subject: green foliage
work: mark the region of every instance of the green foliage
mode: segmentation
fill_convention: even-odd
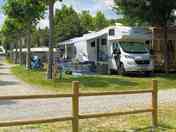
[[[9,45],[13,43],[14,44],[16,43],[17,39],[19,36],[24,30],[23,24],[22,23],[17,20],[19,19],[17,19],[6,17],[2,27],[1,30],[1,41],[5,48],[6,47],[8,49],[9,49]]]
[[[116,4],[116,8],[115,6],[116,11],[122,13],[127,21],[131,25],[141,24],[145,24],[146,22],[151,25],[163,26],[164,25],[168,24],[174,20],[174,11],[176,8],[176,1],[174,0],[168,0],[170,1],[162,0],[123,0],[114,0]]]
[[[94,22],[94,18],[91,16],[89,11],[82,11],[82,13],[80,15],[81,24],[85,31],[86,32],[90,31],[94,31],[95,29]]]
[[[38,28],[40,29],[34,28],[33,33],[32,31],[32,36],[33,40],[32,38],[32,43],[34,47],[47,46],[48,46],[49,40],[49,33],[48,28],[42,29]]]
[[[61,41],[75,37],[82,35],[84,31],[82,26],[81,25],[81,21],[78,14],[77,13],[72,7],[63,6],[62,9],[58,10],[56,10],[55,21],[55,37],[56,41]]]
[[[27,24],[28,25],[36,24],[43,16],[44,14],[44,12],[46,8],[45,4],[41,1],[43,0],[6,0],[4,5],[3,8],[4,14],[9,16],[9,17],[17,19],[23,23]]]
[[[109,22],[105,17],[103,13],[99,11],[98,13],[97,11],[96,17],[95,15],[94,22],[95,30],[100,30],[108,26],[109,26]]]

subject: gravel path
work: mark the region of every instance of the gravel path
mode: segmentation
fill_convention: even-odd
[[[70,116],[71,114],[71,99],[69,98],[64,98],[60,99],[54,99],[28,100],[24,101],[20,100],[10,100],[0,101],[0,113],[4,113],[0,115],[0,121],[16,120],[25,119],[45,118],[50,117],[55,117]],[[136,94],[138,95],[120,96],[115,96],[93,97],[84,97],[80,98],[80,112],[82,113],[107,112],[111,112],[112,110],[121,109],[133,109],[135,104],[135,107],[140,108],[146,108],[152,104],[148,103],[151,102],[151,95],[149,94],[145,94],[141,95]],[[14,76],[10,73],[10,65],[5,64],[1,64],[0,67],[0,96],[3,95],[14,95],[35,94],[39,94],[50,93],[49,91],[45,91],[29,85],[21,81]],[[159,94],[159,100],[160,104],[165,103],[172,103],[176,102],[176,90],[172,90],[160,91]],[[3,62],[1,59],[1,63]]]

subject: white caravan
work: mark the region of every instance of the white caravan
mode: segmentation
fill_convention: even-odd
[[[66,59],[76,60],[80,62],[93,62],[98,66],[103,65],[107,65],[107,72],[109,73],[112,71],[117,71],[121,74],[123,74],[127,72],[144,72],[149,73],[153,71],[154,67],[154,65],[149,51],[147,47],[150,43],[152,39],[152,32],[149,30],[144,28],[140,28],[120,26],[112,26],[99,31],[86,34],[81,37],[77,38],[75,38],[62,42],[59,43],[59,47],[63,49],[63,57]]]

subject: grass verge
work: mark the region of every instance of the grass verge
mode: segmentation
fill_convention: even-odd
[[[11,70],[14,75],[26,82],[33,85],[37,85],[39,87],[48,89],[53,90],[59,92],[69,92],[72,90],[71,87],[71,82],[77,80],[81,81],[81,90],[84,91],[105,91],[124,90],[128,90],[145,89],[150,88],[150,81],[153,79],[157,79],[159,82],[159,89],[167,89],[176,88],[176,74],[160,74],[153,77],[134,77],[136,76],[131,77],[115,75],[99,75],[81,76],[77,77],[69,75],[64,75],[64,79],[62,80],[56,79],[58,80],[52,81],[54,80],[46,80],[46,74],[45,72],[32,70],[28,71],[22,66],[16,66],[11,69]]]

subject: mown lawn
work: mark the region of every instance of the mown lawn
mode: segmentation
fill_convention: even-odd
[[[81,90],[84,91],[105,91],[124,90],[145,89],[150,88],[150,81],[153,79],[157,79],[159,83],[159,89],[167,89],[176,88],[176,74],[158,74],[152,77],[133,76],[127,77],[129,76],[110,75],[99,75],[81,76],[77,77],[69,75],[64,75],[63,81],[58,79],[54,81],[50,80],[46,80],[46,74],[45,72],[32,70],[28,71],[23,67],[21,66],[16,66],[11,69],[12,73],[16,75],[19,78],[28,83],[35,85],[39,86],[37,87],[53,90],[59,92],[69,92],[72,90],[71,87],[71,82],[77,80],[81,81]]]
[[[138,115],[116,116],[107,118],[101,118],[85,120],[80,120],[80,132],[151,132],[151,114],[140,114]],[[71,122],[57,122],[57,123],[35,125],[33,125],[18,127],[0,128],[0,132],[71,132]],[[176,106],[172,105],[168,105],[167,108],[165,105],[160,107],[159,112],[159,125],[158,129],[153,132],[176,132]]]
[[[176,88],[176,74],[169,74],[165,75],[165,74],[156,75],[153,77],[126,77],[115,75],[112,76],[108,75],[85,76],[79,77],[74,77],[70,75],[65,75],[63,80],[50,81],[46,80],[46,73],[41,71],[36,71],[32,70],[27,72],[24,67],[20,66],[16,66],[12,68],[12,72],[18,77],[28,83],[33,84],[45,89],[48,89],[60,92],[71,92],[71,82],[78,79],[81,83],[81,91],[105,91],[120,90],[145,89],[150,87],[150,81],[153,79],[157,79],[159,82],[159,89],[167,89]],[[103,118],[84,120],[80,120],[80,132],[139,132],[151,132],[151,114],[139,114],[141,115],[118,116],[107,118]],[[176,132],[176,104],[159,104],[159,128],[154,132]],[[0,129],[0,132],[12,132],[10,131],[17,132],[29,131],[46,132],[71,132],[71,122],[57,122],[57,123],[33,125],[18,127],[13,127]]]

